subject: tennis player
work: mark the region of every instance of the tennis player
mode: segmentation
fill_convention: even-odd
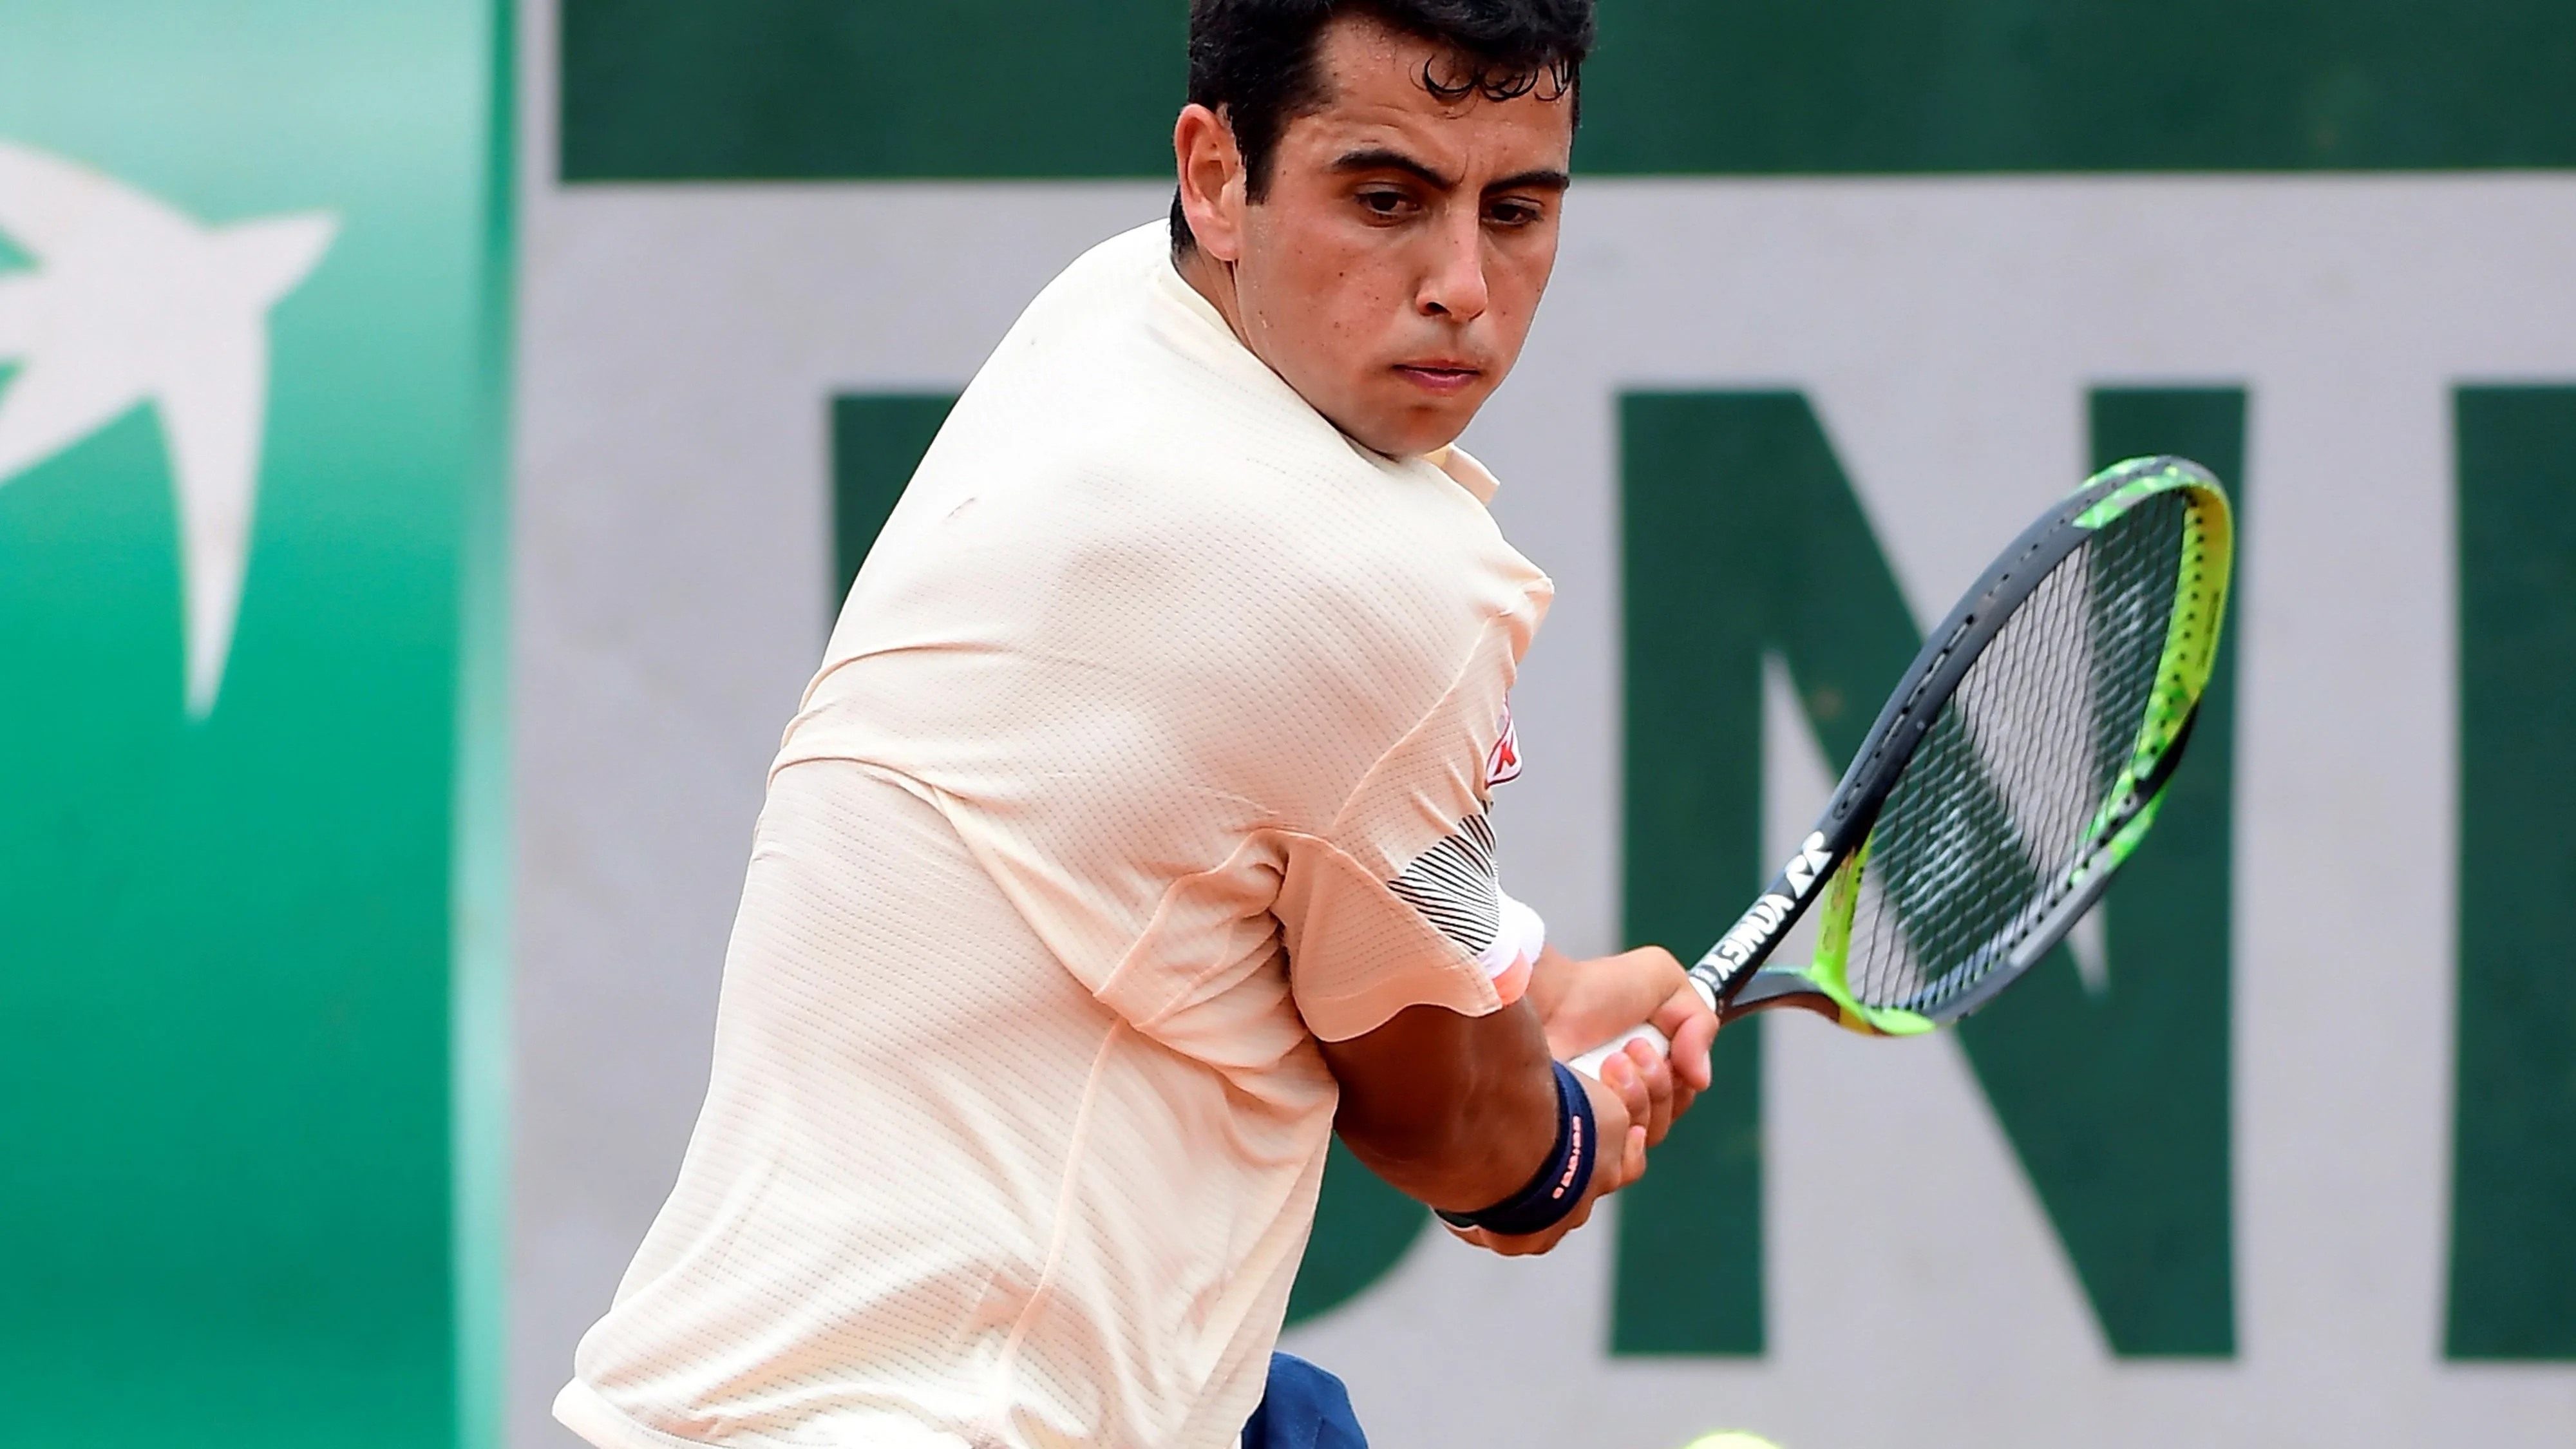
[[[1239,1439],[1358,1444],[1345,1399],[1289,1362],[1269,1404],[1273,1346],[1313,1216],[1330,1134],[1480,1247],[1542,1253],[1628,1181],[1706,1076],[1715,1023],[1665,951],[1571,961],[1500,884],[1489,798],[1522,768],[1506,696],[1552,591],[1486,512],[1496,480],[1453,442],[1515,363],[1558,249],[1590,0],[1197,0],[1172,217],[1098,245],[1037,296],[963,394],[869,556],[774,764],[725,971],[709,1093],[674,1189],[555,1404],[560,1419],[602,1449],[735,1445],[913,1449],[1225,1449]],[[1641,1045],[1590,1080],[1555,1063],[1649,1017],[1676,1041],[1670,1064]]]

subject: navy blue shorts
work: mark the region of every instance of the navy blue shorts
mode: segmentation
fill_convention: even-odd
[[[1307,1361],[1285,1353],[1273,1353],[1264,1399],[1244,1426],[1241,1449],[1366,1449],[1366,1439],[1357,1421],[1346,1388],[1337,1377]]]

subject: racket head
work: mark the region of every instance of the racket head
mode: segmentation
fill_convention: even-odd
[[[2098,473],[2018,537],[1935,630],[1871,729],[1814,831],[1754,908],[1695,969],[1730,1017],[1774,1005],[1803,1005],[1870,1034],[1913,1035],[1962,1018],[2029,969],[2075,925],[2151,827],[2215,663],[2233,560],[2233,522],[2224,490],[2206,470],[2181,458],[2132,458]],[[1763,967],[1763,959],[1811,903],[1819,914],[1815,960],[1805,967]]]

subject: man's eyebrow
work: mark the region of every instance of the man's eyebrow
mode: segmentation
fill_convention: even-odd
[[[1331,169],[1343,173],[1391,170],[1406,173],[1441,191],[1453,190],[1459,183],[1459,179],[1443,176],[1424,162],[1391,148],[1378,147],[1353,150],[1338,158]],[[1516,189],[1565,190],[1570,187],[1570,177],[1565,171],[1553,168],[1535,168],[1510,175],[1487,184],[1486,192]]]
[[[1451,190],[1459,183],[1457,179],[1442,176],[1425,163],[1394,149],[1379,147],[1358,149],[1345,153],[1333,163],[1332,170],[1342,173],[1391,170],[1407,173],[1440,190]]]

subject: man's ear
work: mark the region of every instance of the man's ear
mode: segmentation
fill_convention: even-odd
[[[1195,102],[1184,108],[1175,124],[1174,143],[1181,205],[1198,247],[1220,262],[1234,263],[1242,253],[1243,208],[1248,204],[1244,164],[1229,124],[1220,114]]]

